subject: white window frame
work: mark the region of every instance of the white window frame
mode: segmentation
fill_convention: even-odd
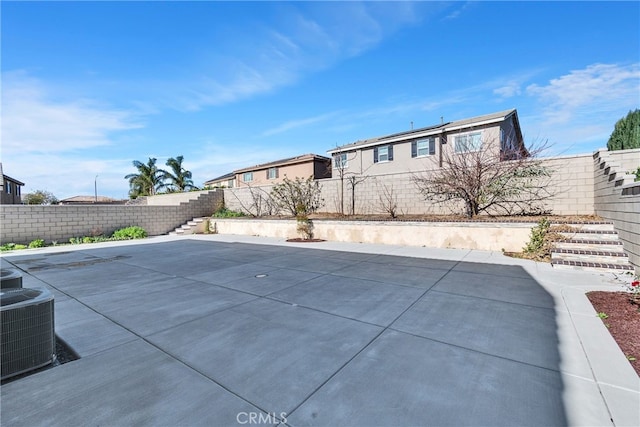
[[[424,138],[416,141],[416,157],[426,157],[430,155],[429,153],[430,149],[430,138]],[[421,150],[425,150],[425,153],[421,154]],[[421,147],[421,144],[425,145],[423,146],[425,147]]]
[[[480,151],[482,148],[482,131],[475,131],[456,135],[454,137],[454,150],[456,154],[462,154],[472,152]],[[472,140],[472,144],[477,143],[477,146],[473,145],[470,148],[468,140],[472,136],[475,140],[475,136],[477,136],[477,141],[473,142]],[[465,142],[463,147],[461,142],[458,141],[464,138]],[[462,147],[464,149],[458,149]]]
[[[277,167],[273,167],[268,169],[268,173],[267,175],[268,179],[276,179],[277,177]]]
[[[252,182],[253,180],[253,172],[247,172],[243,173],[243,182]]]
[[[389,145],[384,145],[386,146],[382,146],[378,147],[378,163],[388,162],[389,160]]]
[[[339,153],[334,155],[333,167],[336,169],[346,169],[348,166],[348,162],[347,153]]]

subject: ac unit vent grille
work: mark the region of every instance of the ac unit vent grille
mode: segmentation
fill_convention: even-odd
[[[13,299],[17,303],[8,305],[2,304],[0,309],[2,326],[1,337],[1,375],[2,379],[44,366],[52,362],[54,358],[55,350],[54,315],[54,302],[53,295],[45,289],[20,289],[2,293],[2,299]],[[27,298],[17,296],[19,292],[26,294]]]

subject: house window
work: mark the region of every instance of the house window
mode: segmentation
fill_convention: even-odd
[[[9,181],[5,181],[6,192],[7,194],[11,194],[11,184],[13,184]]]
[[[267,169],[267,179],[274,179],[278,178],[278,168],[274,167]]]
[[[386,145],[388,146],[374,147],[374,163],[392,161],[393,159],[393,145]]]
[[[481,132],[474,132],[476,133],[471,133],[460,135],[455,136],[455,153],[462,153],[475,151],[479,151],[482,147]]]
[[[421,157],[429,155],[435,155],[435,137],[425,138],[412,142],[411,152],[412,150],[412,157]]]
[[[347,153],[341,153],[334,155],[334,168],[339,169],[345,169],[349,166],[348,165]]]
[[[245,172],[247,173],[243,173],[243,182],[249,182],[253,181],[253,172]]]
[[[230,179],[229,181],[228,179],[227,187],[229,188],[233,188],[235,185],[235,179]]]

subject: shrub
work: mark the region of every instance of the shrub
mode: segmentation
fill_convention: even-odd
[[[271,196],[277,207],[281,210],[289,212],[292,216],[296,216],[300,214],[308,215],[315,212],[324,205],[324,201],[321,195],[321,188],[318,182],[311,177],[304,180],[298,177],[293,181],[285,177],[282,183],[275,185],[271,191]]]
[[[545,237],[549,229],[550,225],[549,219],[545,218],[540,219],[537,226],[533,227],[530,234],[530,240],[523,249],[524,253],[532,254],[540,252],[543,248],[545,244]]]
[[[26,245],[11,243],[7,243],[1,246],[0,247],[0,251],[9,251],[13,250],[26,249],[27,247]]]
[[[224,206],[223,206],[218,209],[212,214],[212,217],[221,218],[225,218],[242,217],[246,215],[244,213],[231,210]]]
[[[112,239],[117,240],[139,239],[147,237],[147,233],[144,229],[138,226],[131,226],[129,227],[123,228],[115,231],[112,235]]]
[[[45,246],[45,241],[41,239],[38,239],[31,241],[28,246],[30,248],[40,248]]]

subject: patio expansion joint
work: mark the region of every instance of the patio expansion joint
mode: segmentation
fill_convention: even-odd
[[[456,266],[462,262],[462,260],[458,260],[447,271],[441,278],[436,281],[419,296],[404,310],[391,321],[388,326],[382,327],[382,330],[374,336],[365,345],[343,364],[332,374],[307,395],[304,399],[289,411],[289,415],[293,414],[297,410],[303,405],[317,392],[342,371],[355,359],[367,349],[384,333],[389,330],[396,332],[396,330],[390,327],[402,316],[413,307],[435,286],[449,274]]]

